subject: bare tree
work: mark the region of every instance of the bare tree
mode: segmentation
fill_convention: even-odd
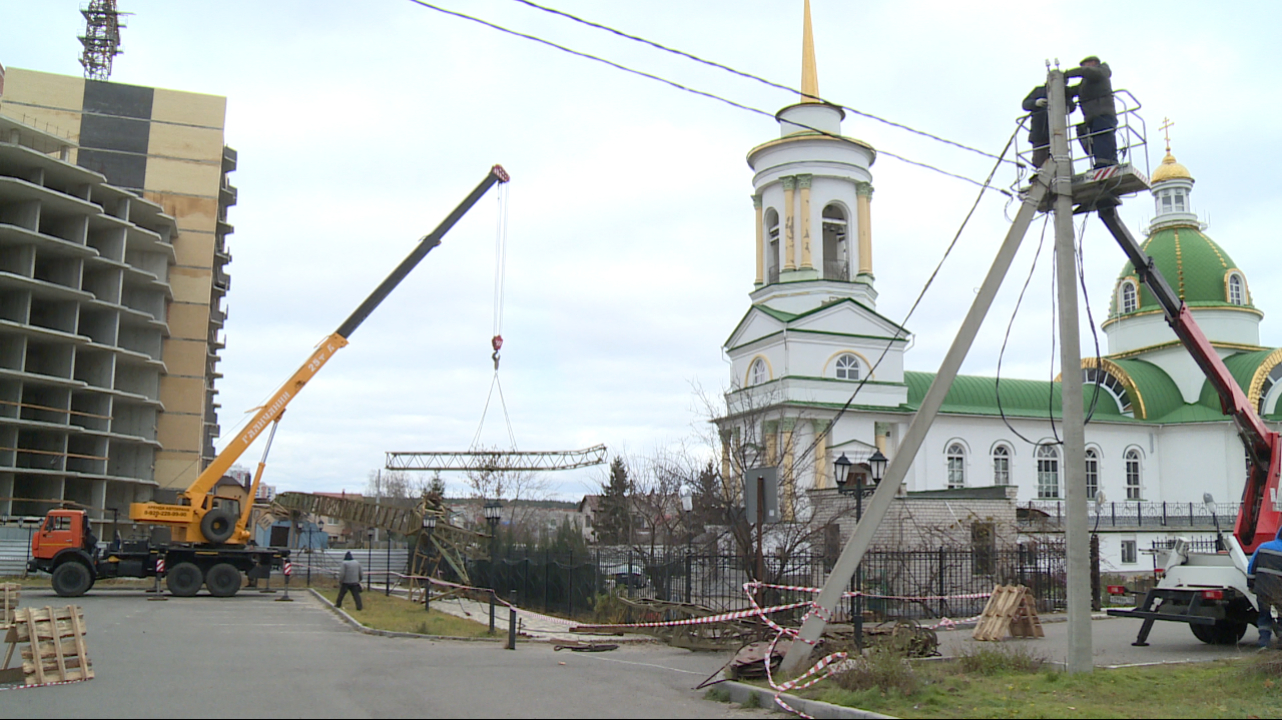
[[[493,456],[478,469],[465,473],[465,485],[470,496],[476,501],[474,523],[484,527],[482,508],[485,501],[497,500],[504,503],[503,515],[512,536],[523,537],[531,534],[535,514],[527,502],[547,499],[549,492],[547,480],[539,474],[528,471],[502,469],[504,455],[495,450]]]

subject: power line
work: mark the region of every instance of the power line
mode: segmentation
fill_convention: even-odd
[[[591,27],[683,57],[699,63],[720,69],[740,77],[752,80],[773,88],[804,96],[802,91],[720,63],[702,58],[687,52],[658,43],[645,38],[633,35],[605,25],[590,21],[560,10],[543,6],[529,0],[513,0],[519,3]],[[958,148],[963,149],[993,159],[1003,159],[998,155],[951,140],[844,105],[815,96],[810,96],[821,102],[838,107],[857,115]],[[1014,160],[1001,160],[1008,163],[1017,164]]]
[[[775,113],[740,103],[719,95],[687,86],[657,75],[625,66],[607,59],[567,47],[539,37],[507,28],[474,16],[442,8],[422,0],[409,0],[415,4],[448,15],[480,24],[503,33],[529,40],[579,57],[601,63],[618,70],[662,83],[676,89],[720,102],[735,108],[774,119]],[[982,182],[923,162],[910,159],[885,150],[877,150],[882,155],[984,188],[990,187],[990,181]],[[789,119],[790,124],[851,144],[863,145],[848,138],[794,121]],[[1004,158],[989,155],[999,158],[999,167]]]

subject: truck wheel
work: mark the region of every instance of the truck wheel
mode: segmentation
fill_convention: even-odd
[[[206,513],[201,520],[200,525],[201,532],[210,543],[223,543],[230,539],[235,530],[236,519],[230,512],[220,509],[215,509]]]
[[[1248,624],[1221,620],[1212,625],[1190,624],[1190,629],[1197,639],[1205,643],[1215,645],[1235,645],[1245,635]]]
[[[205,577],[205,584],[212,596],[219,597],[230,597],[235,595],[241,587],[241,572],[229,563],[219,563],[210,568]]]
[[[52,587],[60,597],[78,597],[84,594],[93,585],[93,573],[89,568],[79,561],[71,560],[63,563],[54,569],[52,576]]]
[[[181,562],[167,571],[166,583],[169,590],[173,595],[180,597],[190,597],[196,595],[204,581],[203,573],[198,566],[190,562]]]

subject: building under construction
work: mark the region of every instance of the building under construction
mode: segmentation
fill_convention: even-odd
[[[50,501],[68,500],[96,508],[127,508],[129,503],[150,499],[157,488],[186,488],[212,457],[218,432],[216,380],[228,288],[227,208],[236,202],[236,190],[226,180],[236,165],[236,153],[224,145],[225,98],[8,68],[0,101],[0,516],[43,515]],[[95,509],[96,520],[111,517]]]

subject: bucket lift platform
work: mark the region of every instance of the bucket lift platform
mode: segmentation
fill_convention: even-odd
[[[1129,162],[1116,165],[1093,169],[1073,176],[1071,186],[1074,215],[1092,211],[1102,205],[1116,205],[1118,197],[1150,190],[1149,178],[1146,174]]]

